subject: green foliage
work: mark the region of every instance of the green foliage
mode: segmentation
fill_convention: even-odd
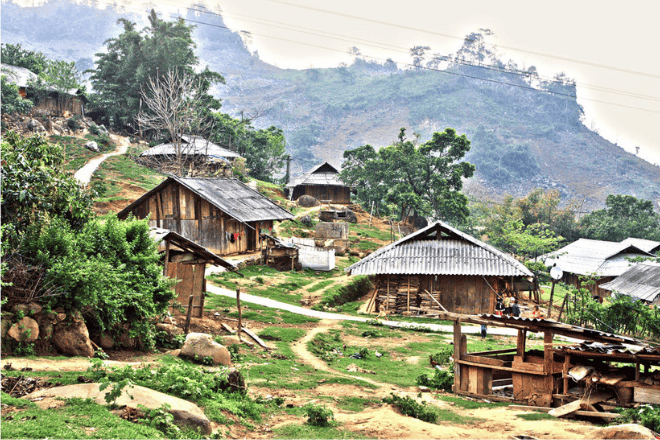
[[[532,412],[534,413],[521,414],[517,414],[516,417],[523,420],[528,421],[554,420],[558,419],[554,416],[546,413],[536,412]]]
[[[467,400],[464,398],[451,395],[442,395],[438,397],[442,401],[451,403],[454,406],[463,409],[495,408],[496,407],[507,407],[511,404],[508,402],[487,402],[471,400]]]
[[[474,165],[461,161],[470,148],[470,142],[465,135],[458,136],[454,129],[448,128],[443,132],[434,133],[431,140],[417,147],[414,142],[405,140],[405,129],[401,129],[398,142],[393,145],[376,150],[368,145],[344,152],[344,162],[342,166],[341,178],[346,184],[357,188],[357,197],[366,209],[370,209],[371,202],[375,201],[381,212],[395,214],[404,219],[413,214],[430,215],[448,221],[458,223],[462,222],[468,217],[467,198],[461,193],[462,179],[471,177],[474,172]],[[394,207],[394,213],[390,207]]]
[[[73,90],[77,91],[85,88],[82,84],[82,78],[75,65],[75,62],[55,61],[50,60],[47,64],[45,69],[39,74],[36,80],[29,80],[28,84],[35,95],[37,102],[44,99],[53,92],[57,92],[57,102],[61,112],[65,107],[74,97],[69,93]]]
[[[304,413],[308,418],[307,423],[313,426],[317,426],[324,427],[330,426],[331,420],[334,420],[334,413],[328,408],[323,405],[308,403],[303,408]]]
[[[109,404],[114,406],[117,400],[123,393],[125,388],[133,388],[134,386],[132,382],[127,378],[115,381],[111,381],[106,377],[99,379],[100,385],[98,390],[103,391],[109,387],[111,388],[104,396],[104,400]],[[125,393],[132,399],[134,398],[127,392]]]
[[[15,85],[8,81],[4,74],[0,77],[1,93],[1,113],[6,114],[18,113],[21,114],[28,113],[33,107],[32,101],[24,98],[20,95],[18,86]]]
[[[140,109],[140,91],[144,89],[149,79],[158,77],[169,71],[176,70],[196,77],[201,83],[204,95],[203,106],[207,112],[220,108],[220,102],[208,94],[211,83],[224,82],[223,77],[207,68],[200,73],[195,73],[195,68],[198,64],[198,57],[194,54],[195,44],[192,38],[192,27],[187,24],[182,17],[171,23],[160,19],[152,9],[149,18],[149,26],[139,32],[136,28],[136,24],[124,18],[118,19],[124,29],[120,35],[106,41],[106,51],[96,54],[95,69],[90,70],[92,84],[97,94],[91,96],[90,113],[93,118],[115,128],[137,132],[134,121]]]
[[[418,402],[409,396],[401,397],[391,393],[391,397],[387,397],[383,398],[383,402],[394,405],[400,410],[402,414],[416,418],[429,423],[436,423],[438,418],[437,410],[428,406],[425,402]]]
[[[31,356],[35,355],[35,347],[34,343],[28,343],[24,341],[20,341],[17,346],[13,351],[16,356]]]
[[[435,362],[440,365],[448,365],[451,357],[453,356],[453,346],[443,347],[440,351],[431,355],[431,359]]]
[[[167,404],[163,404],[161,407],[153,409],[146,408],[142,405],[138,405],[138,408],[144,413],[144,417],[147,421],[147,425],[162,432],[166,438],[180,438],[181,430],[179,427],[174,424],[174,416],[169,411],[171,407]]]
[[[34,263],[42,265],[47,271],[47,280],[62,289],[62,294],[51,299],[51,308],[62,307],[68,310],[81,310],[90,329],[100,331],[120,332],[119,324],[131,322],[131,336],[139,338],[143,347],[149,349],[154,347],[155,330],[150,320],[166,311],[169,301],[175,297],[171,288],[172,282],[163,276],[155,241],[150,238],[147,220],[131,220],[119,222],[113,215],[103,222],[96,220],[88,223],[79,231],[74,231],[65,221],[58,219],[31,227],[27,232],[26,254]]]
[[[451,391],[451,388],[454,382],[454,376],[453,371],[447,370],[442,370],[435,368],[433,376],[430,377],[425,374],[419,375],[416,380],[416,384],[421,386],[425,386],[433,389],[440,390]]]
[[[49,61],[44,54],[40,52],[23,49],[20,43],[18,44],[2,44],[0,49],[1,55],[2,63],[18,67],[23,67],[38,75],[44,71],[48,65]]]
[[[43,137],[35,136],[28,138],[20,138],[17,134],[10,132],[3,137],[2,144],[2,223],[7,226],[3,233],[3,239],[7,241],[7,248],[10,252],[17,250],[28,227],[38,227],[45,220],[51,218],[62,218],[71,229],[78,230],[92,218],[92,194],[81,188],[77,180],[63,171],[64,152],[61,146],[48,143]]]
[[[660,432],[660,405],[643,404],[636,408],[628,408],[621,411],[621,417],[615,421],[619,424],[636,423],[640,424],[653,431]]]
[[[532,153],[529,143],[508,145],[493,131],[486,129],[480,125],[472,137],[474,147],[471,159],[475,163],[477,171],[498,186],[503,186],[507,183],[521,179],[530,179],[539,173],[540,169]]]
[[[655,212],[652,201],[639,199],[629,195],[608,195],[606,201],[606,208],[594,211],[584,216],[580,221],[582,237],[592,239],[612,241],[621,241],[629,237],[660,241],[660,214]]]
[[[341,286],[336,286],[327,290],[322,296],[321,302],[329,307],[333,307],[357,300],[371,291],[373,286],[368,276],[356,276],[348,284]]]

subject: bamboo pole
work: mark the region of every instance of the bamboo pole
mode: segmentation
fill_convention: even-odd
[[[551,288],[549,304],[548,309],[548,319],[552,318],[551,317],[552,310],[553,304],[554,289],[555,289],[556,280],[553,277]]]

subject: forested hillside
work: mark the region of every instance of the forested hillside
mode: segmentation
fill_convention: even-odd
[[[224,28],[221,16],[190,12],[185,18],[214,25],[197,25],[194,35],[201,67],[207,66],[225,76],[227,84],[216,86],[215,93],[223,100],[223,111],[248,117],[259,116],[252,122],[259,128],[275,125],[284,130],[295,174],[322,160],[341,165],[343,151],[367,144],[377,147],[393,143],[401,127],[408,128],[407,134],[419,133],[419,142],[427,141],[433,132],[452,127],[472,140],[472,148],[466,158],[477,166],[475,176],[467,184],[468,191],[481,198],[499,199],[506,193],[521,197],[536,187],[559,189],[564,200],[577,199],[588,209],[602,206],[608,194],[629,194],[645,199],[660,200],[660,169],[623,150],[584,126],[582,109],[573,97],[576,88],[569,78],[559,75],[552,81],[538,77],[535,67],[522,68],[508,61],[507,57],[486,50],[480,34],[474,34],[452,59],[410,58],[417,68],[402,69],[392,62],[380,64],[357,58],[351,65],[325,69],[285,70],[264,63],[246,49],[241,36]],[[104,40],[120,33],[117,18],[125,16],[140,23],[144,18],[109,9],[101,11],[92,7],[59,0],[38,8],[22,8],[3,1],[2,40],[6,43],[22,43],[25,47],[42,51],[51,57],[76,61],[81,70],[91,67],[94,54],[102,49]],[[486,69],[470,64],[484,59],[496,69]]]

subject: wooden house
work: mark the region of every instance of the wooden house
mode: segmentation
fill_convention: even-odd
[[[539,407],[557,407],[550,413],[559,416],[571,414],[604,418],[615,418],[619,415],[602,411],[604,406],[632,407],[640,403],[660,403],[660,374],[653,370],[652,366],[660,366],[660,348],[649,346],[633,338],[561,323],[551,320],[489,315],[467,316],[447,313],[439,315],[440,319],[454,320],[454,380],[453,391],[458,394],[495,401],[504,401]],[[461,323],[484,324],[488,326],[506,327],[517,330],[517,343],[515,348],[474,352],[467,352],[467,338],[462,332]],[[527,340],[532,333],[543,333],[543,343],[540,348],[528,347]],[[555,342],[555,335],[571,338],[571,343]]]
[[[375,289],[368,311],[385,309],[391,313],[407,313],[447,311],[464,314],[494,313],[497,295],[512,290],[516,281],[534,276],[525,266],[514,258],[442,222],[438,221],[387,246],[380,249],[346,269],[348,275],[375,275]]]
[[[296,200],[303,195],[307,195],[313,197],[323,203],[346,204],[350,204],[350,188],[338,179],[339,171],[329,163],[325,162],[312,168],[311,170],[295,179],[286,186],[290,200]]]
[[[159,243],[159,251],[164,253],[164,275],[169,278],[179,280],[175,287],[178,302],[186,314],[192,295],[192,317],[202,317],[206,290],[205,273],[207,264],[223,267],[228,270],[236,270],[235,266],[207,249],[173,231],[159,228],[151,228],[150,236]],[[176,314],[179,308],[171,310]]]
[[[660,307],[660,264],[652,262],[642,262],[635,265],[613,280],[600,286],[601,289],[611,292],[617,295],[623,295],[628,296],[635,300],[640,300],[653,305]]]
[[[65,92],[61,92],[53,90],[47,92],[43,94],[37,94],[32,86],[31,82],[37,80],[38,76],[26,68],[3,64],[1,66],[1,74],[7,78],[8,82],[18,86],[21,97],[30,99],[35,101],[34,109],[41,110],[46,110],[58,114],[69,114],[84,116],[84,106],[88,99],[83,95],[79,89],[71,89]]]
[[[163,228],[173,231],[206,248],[217,255],[227,255],[261,250],[261,232],[268,233],[273,230],[273,221],[293,219],[293,215],[256,191],[236,179],[224,178],[190,178],[168,177],[167,179],[119,212],[118,217],[122,220],[131,214],[140,219],[149,217],[150,226]]]
[[[583,287],[588,289],[593,296],[603,297],[608,295],[609,291],[600,288],[600,286],[613,280],[635,265],[629,260],[638,257],[649,257],[654,256],[640,247],[640,243],[635,243],[630,241],[614,242],[586,239],[582,238],[541,258],[548,267],[558,266],[563,272],[561,281],[579,288]],[[583,285],[581,277],[595,277],[595,284]]]

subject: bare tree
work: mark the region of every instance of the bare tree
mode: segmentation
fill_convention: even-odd
[[[148,110],[141,110],[135,118],[141,130],[148,129],[154,130],[162,134],[168,134],[174,147],[176,164],[179,170],[180,176],[184,176],[184,164],[185,160],[182,149],[184,135],[200,134],[209,133],[211,126],[211,122],[207,120],[200,111],[201,102],[204,94],[200,81],[192,75],[175,70],[171,70],[160,77],[151,78],[147,84],[146,89],[142,89],[140,93],[142,101],[146,106]]]

